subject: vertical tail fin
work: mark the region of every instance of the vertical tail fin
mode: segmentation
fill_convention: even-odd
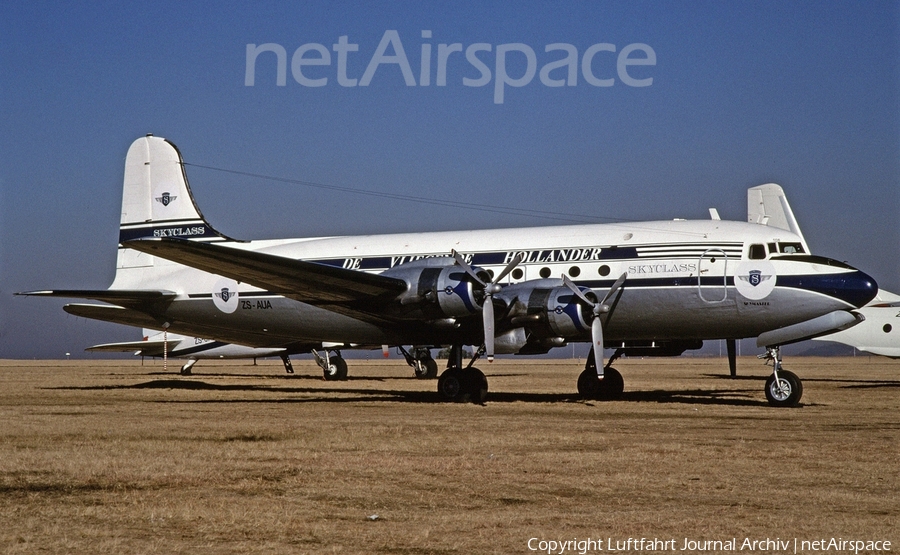
[[[148,135],[133,142],[127,153],[125,164],[122,207],[119,240],[120,244],[116,276],[123,270],[154,267],[154,257],[121,247],[121,243],[128,240],[150,237],[178,237],[202,240],[228,240],[226,236],[216,231],[203,217],[192,196],[185,172],[182,158],[176,146],[165,139]]]
[[[176,146],[165,139],[148,135],[134,141],[128,151],[125,164],[122,210],[120,224],[120,242],[147,237],[178,237],[202,239],[227,239],[206,222],[192,196],[184,170],[183,160]]]

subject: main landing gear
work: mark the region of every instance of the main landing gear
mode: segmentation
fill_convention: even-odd
[[[287,354],[283,354],[279,356],[283,362],[285,369],[286,373],[290,374],[294,373],[291,360]]]
[[[767,380],[765,386],[765,395],[770,405],[777,407],[793,407],[798,405],[802,395],[803,389],[801,380],[793,373],[782,368],[781,362],[780,347],[767,347],[766,353],[757,357],[764,360],[767,364],[772,361],[773,373]]]
[[[325,350],[324,356],[320,355],[316,350],[311,350],[312,353],[317,363],[323,370],[323,376],[326,381],[342,381],[347,379],[347,363],[342,357],[339,350],[334,350],[334,354],[329,354],[329,350]]]
[[[198,359],[194,358],[190,359],[181,367],[180,372],[181,375],[192,375],[192,367],[197,363]]]
[[[577,384],[578,391],[582,398],[589,400],[615,400],[621,398],[624,391],[624,381],[620,373],[610,365],[623,353],[622,349],[618,349],[603,368],[598,373],[593,347],[585,364],[585,370],[580,374]]]
[[[412,354],[401,346],[397,346],[406,360],[407,364],[413,368],[416,378],[421,379],[433,379],[437,377],[438,368],[437,363],[432,357],[430,351],[427,347],[413,347]]]
[[[472,366],[477,359],[484,353],[484,346],[480,348],[466,367],[462,368],[462,345],[452,345],[447,368],[439,377],[437,387],[438,393],[442,400],[460,402],[472,402],[478,404],[484,403],[488,390],[488,384],[485,375],[478,369]]]

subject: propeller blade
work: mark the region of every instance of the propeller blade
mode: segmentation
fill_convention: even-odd
[[[497,283],[501,281],[521,262],[523,258],[522,254],[518,254],[501,272],[499,275],[492,280],[492,283]]]
[[[602,379],[604,375],[603,356],[603,334],[602,325],[599,316],[595,316],[591,325],[594,360],[596,367],[598,377]]]
[[[467,274],[471,277],[478,283],[484,287],[486,287],[487,284],[478,277],[474,270],[465,260],[460,253],[454,250],[450,251],[457,263],[459,265],[465,270]]]
[[[493,362],[495,346],[494,317],[494,308],[491,296],[487,296],[484,301],[483,308],[484,334],[485,351],[488,362]]]
[[[624,272],[614,283],[610,288],[600,303],[601,305],[605,305],[609,299],[613,297],[617,291],[623,284],[627,276],[627,272]]]
[[[582,301],[589,306],[594,307],[596,303],[590,300],[572,280],[567,276],[563,274],[563,283]]]

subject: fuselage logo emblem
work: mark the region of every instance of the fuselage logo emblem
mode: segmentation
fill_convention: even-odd
[[[771,261],[747,261],[740,263],[736,269],[734,276],[734,285],[738,292],[745,298],[751,300],[760,300],[767,297],[775,288],[777,280],[775,268]]]
[[[212,292],[212,299],[216,308],[222,312],[230,314],[235,312],[238,308],[239,300],[238,284],[233,280],[222,278],[213,285]]]
[[[761,283],[771,278],[771,275],[763,275],[761,270],[750,270],[748,276],[739,276],[740,280],[741,279],[747,280],[752,286],[756,287]]]

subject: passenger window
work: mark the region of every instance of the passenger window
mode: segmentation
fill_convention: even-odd
[[[551,270],[546,267],[542,267],[539,273],[539,275],[543,278],[549,278],[551,274]]]
[[[756,260],[765,259],[767,254],[765,245],[761,244],[751,244],[749,250],[749,259]]]

